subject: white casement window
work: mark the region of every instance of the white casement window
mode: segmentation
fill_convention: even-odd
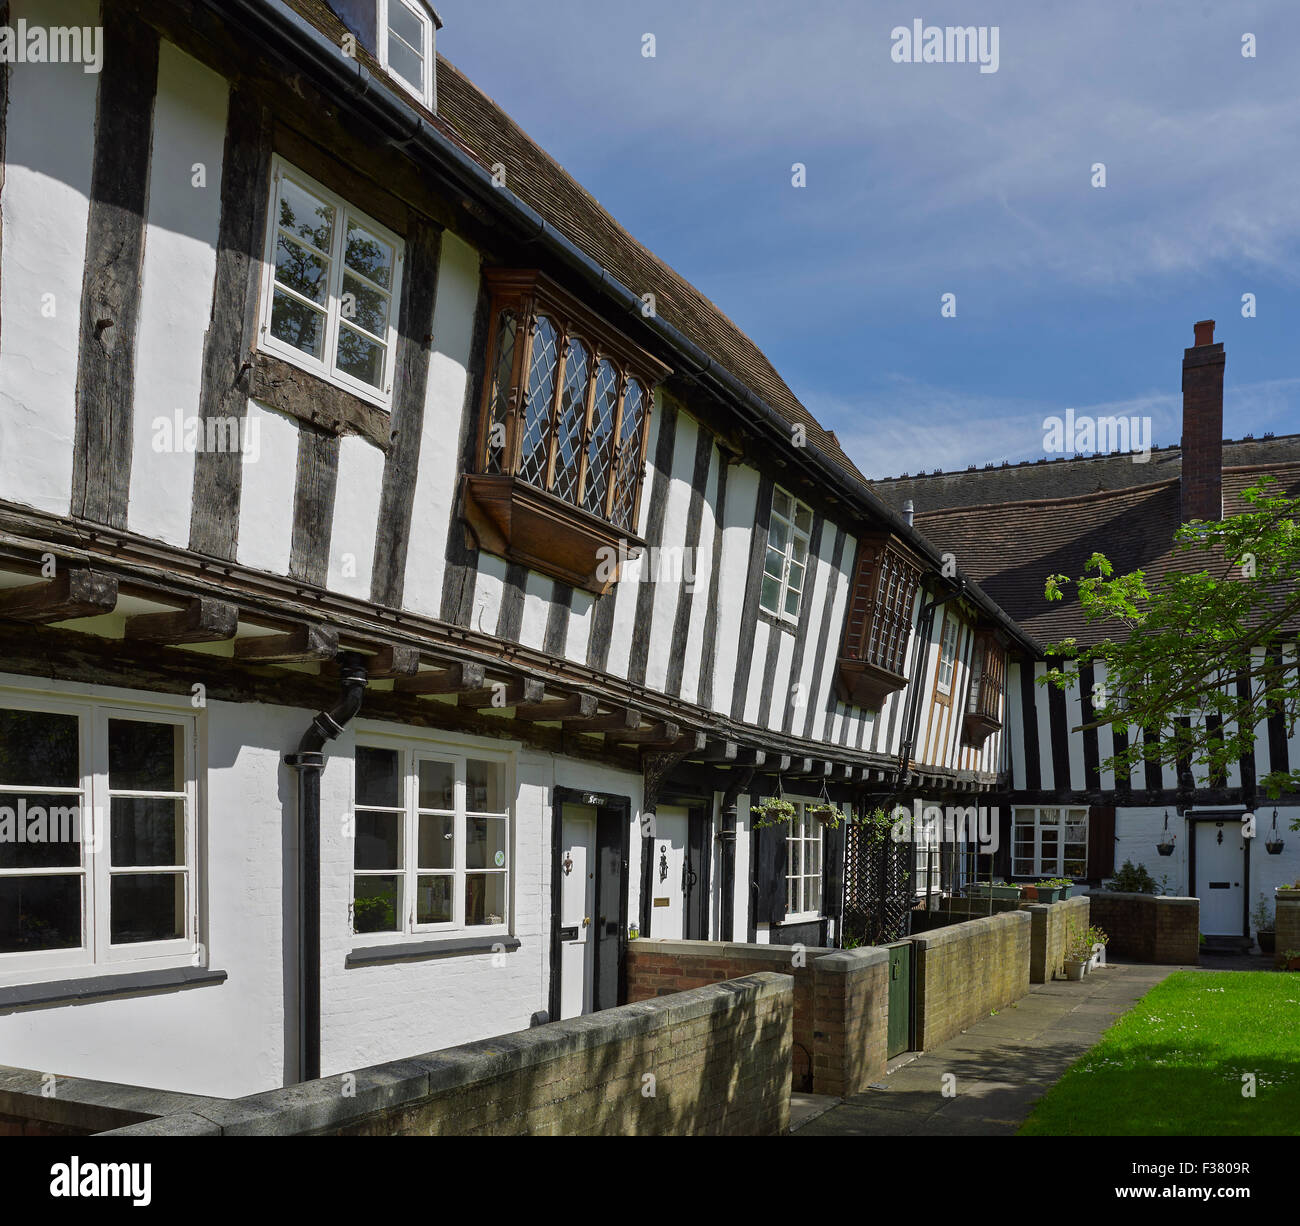
[[[0,983],[38,981],[80,970],[94,972],[193,963],[198,949],[194,870],[196,850],[196,717],[105,703],[48,700],[0,693]]]
[[[477,934],[507,933],[510,921],[512,832],[507,760],[484,753],[429,747],[376,744],[357,746],[355,763],[354,885],[351,921],[354,934],[372,936],[468,931]]]
[[[391,407],[403,257],[402,239],[278,157],[273,162],[270,214],[267,229],[258,346],[380,407]]]
[[[940,891],[942,884],[942,830],[938,822],[922,821],[913,825],[914,855],[914,870],[913,875],[914,891],[917,896],[927,896]]]
[[[1012,876],[1065,877],[1082,880],[1087,873],[1088,808],[1084,807],[1049,807],[1045,808],[1014,808],[1013,816]]]
[[[822,901],[823,841],[823,828],[821,823],[809,814],[807,803],[795,802],[796,814],[787,824],[787,923],[820,917]]]
[[[428,13],[414,0],[377,0],[377,48],[379,62],[393,78],[427,107],[432,107],[435,65],[434,25]]]
[[[937,684],[940,692],[946,694],[951,692],[957,650],[958,630],[958,622],[953,617],[946,617],[941,639],[940,655],[937,676]]]
[[[786,621],[797,622],[807,575],[809,542],[812,523],[812,510],[776,486],[773,492],[768,538],[759,604],[766,611]]]

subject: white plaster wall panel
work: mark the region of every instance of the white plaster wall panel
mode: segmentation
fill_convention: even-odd
[[[813,739],[828,739],[829,729],[831,723],[826,714],[828,699],[834,687],[839,645],[842,634],[850,580],[848,573],[843,569],[831,572],[831,613],[830,630],[825,658],[819,661],[819,674],[815,694],[811,699],[817,704]],[[851,564],[853,553],[853,542],[846,540],[845,555]]]
[[[293,800],[293,780],[281,760],[311,721],[311,711],[211,701],[200,719],[201,779],[198,873],[201,893],[200,939],[207,947],[207,966],[229,973],[223,984],[21,1011],[0,1016],[0,1050],[9,1064],[75,1076],[234,1098],[283,1084],[286,1065],[294,1056],[285,1050],[284,833]],[[40,691],[128,703],[151,702],[157,695],[41,679]],[[32,678],[2,676],[0,685],[31,687]]]
[[[833,570],[831,564],[836,531],[829,522],[824,525],[818,553],[809,569],[811,580],[806,597],[810,602],[808,624],[808,635],[798,677],[790,679],[790,685],[799,684],[801,705],[796,709],[792,729],[794,735],[802,736],[809,706],[814,700],[815,679],[821,662],[817,658],[817,643],[825,607],[832,585]]]
[[[488,634],[495,634],[502,602],[507,564],[504,559],[491,554],[479,553],[469,628]]]
[[[728,715],[731,709],[748,568],[759,484],[759,474],[751,468],[735,465],[729,471],[723,521],[723,536],[717,609],[713,611],[717,619],[715,630],[715,671],[713,689],[713,710]]]
[[[1289,760],[1293,769],[1300,765],[1300,720],[1295,725],[1290,731],[1288,739],[1288,750]],[[1300,686],[1300,678],[1295,671],[1297,660],[1297,653],[1294,647],[1283,648],[1281,656],[1283,662],[1292,670],[1290,674],[1296,686]]]
[[[750,902],[750,883],[753,838],[748,795],[741,795],[737,800],[734,873],[733,922],[731,934],[722,935],[721,939],[742,942],[747,940]]]
[[[874,731],[875,724],[881,717],[881,711],[873,711],[863,709],[860,724],[859,734],[856,744],[857,748],[869,751],[871,738]],[[886,705],[882,702],[882,708]]]
[[[1081,681],[1076,674],[1065,692],[1066,720],[1069,750],[1070,787],[1074,790],[1081,791],[1085,786],[1083,747],[1083,734],[1078,730],[1084,721],[1084,697],[1081,693]],[[1075,670],[1072,665],[1069,669],[1072,674]]]
[[[780,639],[774,676],[770,707],[766,719],[767,726],[775,731],[781,732],[786,712],[790,709],[793,697],[790,675],[796,637],[794,633],[780,632]]]
[[[70,512],[82,287],[99,76],[74,63],[10,64],[3,191],[0,202],[3,225],[0,307],[0,497],[63,516]],[[10,24],[99,26],[99,5],[88,0],[16,0],[10,7]]]
[[[539,650],[543,647],[553,588],[553,581],[531,570],[525,579],[524,602],[520,631],[520,645]]]
[[[526,1028],[533,1012],[547,1007],[548,973],[543,951],[548,948],[551,764],[543,755],[516,753],[513,760],[515,803],[512,855],[512,931],[522,944],[494,964],[492,951],[348,968],[345,964],[348,950],[368,939],[352,935],[347,917],[352,891],[353,843],[343,835],[342,817],[349,812],[353,795],[353,757],[357,740],[375,732],[409,737],[413,729],[383,722],[359,721],[340,741],[322,780],[322,1074],[327,1075]],[[475,745],[498,752],[511,744],[429,731],[418,743],[471,752]]]
[[[440,617],[447,536],[460,478],[459,440],[464,409],[479,283],[479,253],[447,231],[443,231],[433,331],[414,505],[413,526],[408,545],[403,594],[404,607],[428,615]]]
[[[685,655],[683,663],[681,697],[684,702],[697,703],[699,697],[706,620],[716,616],[716,610],[711,608],[709,598],[713,575],[713,548],[716,531],[716,505],[721,456],[715,446],[712,451],[708,478],[702,508],[699,546],[695,559],[695,589],[691,609]]]
[[[755,628],[753,650],[749,661],[740,663],[748,668],[748,679],[742,716],[745,722],[757,725],[760,721],[761,694],[768,644],[770,635],[782,633],[760,617]]]
[[[343,435],[340,440],[334,511],[331,532],[327,589],[368,601],[370,594],[375,542],[378,530],[385,457],[377,447],[356,435]]]
[[[245,423],[250,443],[243,455],[237,557],[240,564],[281,575],[288,574],[291,551],[299,433],[298,423],[286,416],[250,400]]]
[[[1274,903],[1274,890],[1280,886],[1288,886],[1300,879],[1300,834],[1292,831],[1292,823],[1300,819],[1300,806],[1277,806],[1277,832],[1284,845],[1279,855],[1269,855],[1263,845],[1266,838],[1272,837],[1273,815],[1274,806],[1270,802],[1260,803],[1256,811],[1258,833],[1250,852],[1250,889],[1249,908],[1253,911],[1262,893],[1270,908]],[[1255,930],[1253,919],[1250,927]]]
[[[1168,808],[1170,833],[1176,835],[1174,853],[1169,857],[1160,857],[1156,850],[1156,843],[1162,838],[1166,809],[1162,807],[1117,807],[1115,821],[1116,836],[1114,863],[1117,872],[1126,861],[1145,866],[1158,884],[1166,874],[1169,879],[1169,893],[1184,895],[1188,888],[1188,835],[1186,822],[1178,816],[1172,805]]]
[[[135,367],[133,452],[128,507],[128,529],[182,547],[188,546],[195,453],[185,442],[185,425],[198,418],[205,333],[210,322],[220,218],[221,180],[229,89],[227,81],[164,40],[160,48]]]
[[[615,677],[626,678],[628,674],[633,633],[636,628],[638,597],[642,578],[649,575],[648,550],[620,567],[619,580],[614,589],[615,611],[611,629],[606,671]],[[643,481],[640,512],[637,533],[644,540],[655,479],[654,461],[662,416],[658,403],[650,424],[645,475]]]
[[[1008,743],[1012,789],[1024,788],[1025,784],[1024,712],[1022,708],[1020,662],[1008,660],[1006,671],[1005,728]]]
[[[1113,768],[1104,765],[1115,752],[1113,728],[1108,724],[1097,729],[1099,761],[1101,765],[1100,774],[1100,784],[1103,790],[1115,790],[1115,772]],[[1094,667],[1094,676],[1098,685],[1105,685],[1108,675],[1105,664],[1099,662]],[[1088,719],[1092,718],[1090,705]]]
[[[575,589],[572,597],[564,653],[568,660],[585,664],[587,657],[595,602],[595,598],[592,594]]]
[[[1032,666],[1034,675],[1034,709],[1032,716],[1037,720],[1038,732],[1040,783],[1041,788],[1048,790],[1056,786],[1052,748],[1053,740],[1050,722],[1049,701],[1047,689],[1040,681],[1046,674],[1046,664],[1035,661]],[[1061,786],[1066,787],[1066,781],[1061,780]]]
[[[685,554],[687,522],[689,514],[695,454],[699,433],[698,423],[684,413],[678,413],[671,464],[671,476],[665,502],[661,548],[672,553],[660,562],[657,572],[651,612],[650,639],[645,678],[646,687],[659,691],[664,690],[672,654],[672,643],[677,607],[684,594],[686,577],[691,575],[695,559]]]
[[[1173,790],[1178,787],[1177,770],[1177,762],[1165,762],[1161,766],[1162,787],[1167,790]],[[1172,729],[1164,729],[1161,738],[1162,742],[1166,741],[1172,734]]]

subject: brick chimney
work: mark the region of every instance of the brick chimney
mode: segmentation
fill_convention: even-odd
[[[1222,519],[1222,462],[1224,345],[1213,341],[1215,320],[1203,320],[1194,324],[1194,346],[1185,350],[1183,362],[1183,414],[1181,456],[1181,521]]]

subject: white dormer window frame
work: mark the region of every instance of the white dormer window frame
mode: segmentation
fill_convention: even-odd
[[[376,0],[377,12],[377,56],[382,67],[399,84],[429,109],[433,109],[435,58],[435,30],[434,23],[428,12],[415,0]],[[421,81],[413,82],[392,61],[390,51],[401,51],[390,47],[390,34],[420,56],[422,65]],[[421,31],[421,47],[415,48],[397,32],[390,30],[390,14],[396,15],[399,21],[405,14],[420,25]],[[396,58],[405,58],[404,50]]]

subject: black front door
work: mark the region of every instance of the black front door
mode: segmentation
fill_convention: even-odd
[[[592,1007],[597,1010],[615,1007],[626,1000],[625,956],[628,925],[629,816],[627,805],[600,809],[597,820],[596,842],[595,941],[595,969]]]
[[[712,826],[707,807],[692,807],[689,814],[689,834],[685,870],[685,938],[689,940],[707,940],[709,931],[709,905],[710,889],[709,872]]]

